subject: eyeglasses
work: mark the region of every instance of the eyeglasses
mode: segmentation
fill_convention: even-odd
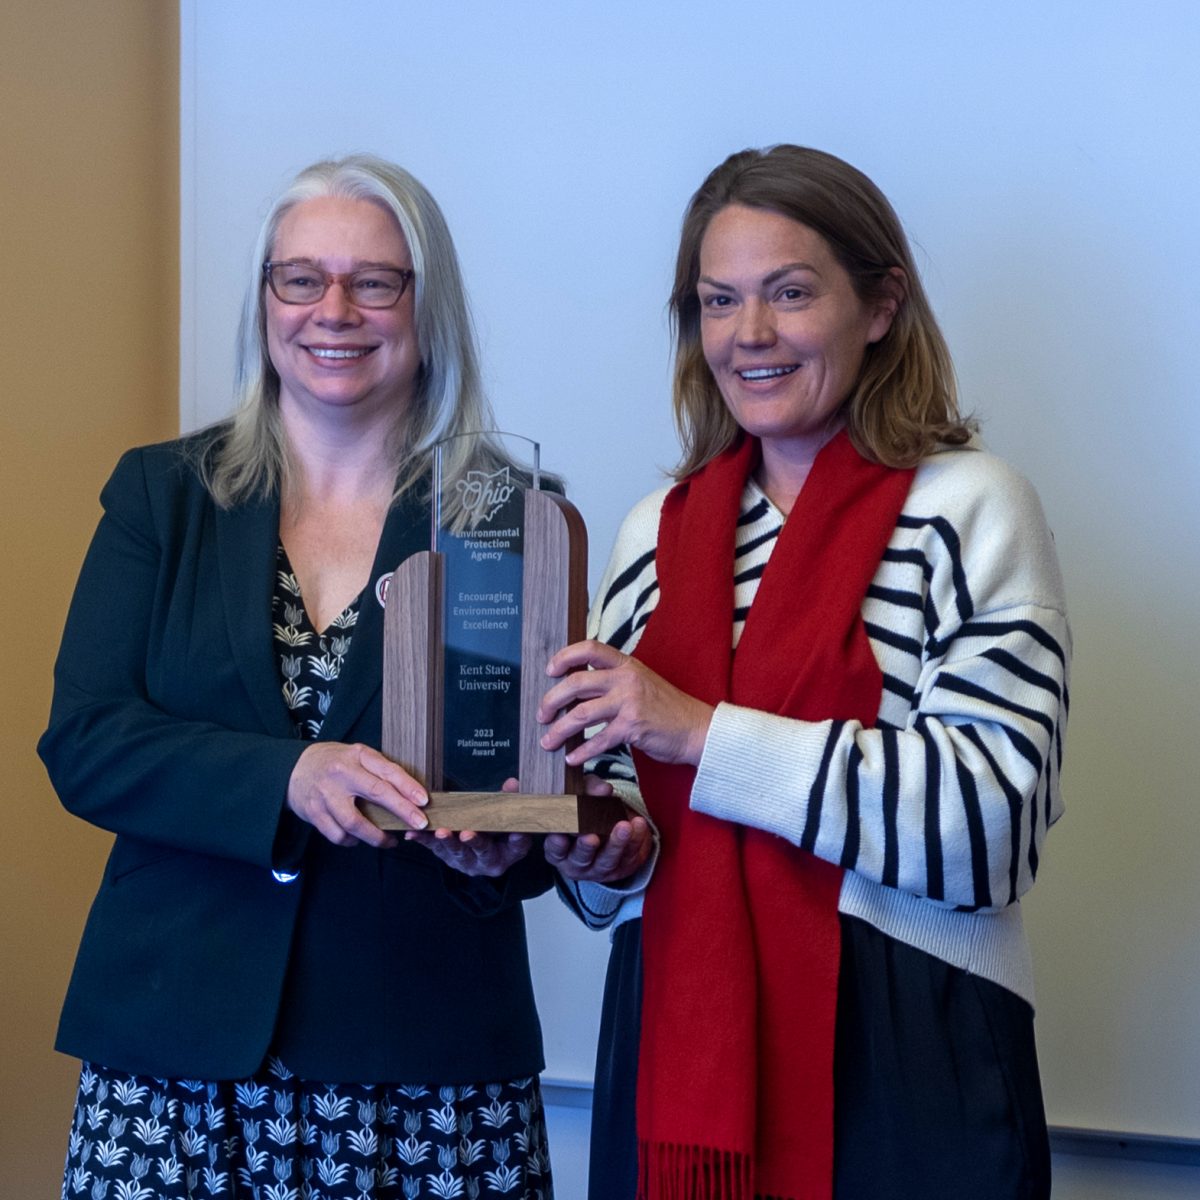
[[[311,263],[291,261],[263,262],[263,273],[272,292],[283,304],[304,305],[316,303],[323,298],[331,284],[342,284],[349,301],[357,307],[379,309],[394,307],[402,297],[414,275],[413,269],[382,267],[365,268],[349,273],[329,273]]]

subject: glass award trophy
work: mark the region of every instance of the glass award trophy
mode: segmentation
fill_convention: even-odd
[[[551,681],[544,671],[553,652],[586,635],[586,528],[577,510],[564,497],[543,487],[538,443],[508,434],[488,434],[482,456],[479,435],[469,434],[439,442],[434,455],[432,548],[400,563],[388,586],[385,614],[382,750],[428,788],[430,828],[503,832],[607,833],[624,812],[618,799],[583,796],[581,771],[565,764],[566,747],[550,753],[541,748],[536,709]],[[405,828],[398,820],[374,804],[364,803],[364,810],[381,828]],[[501,791],[508,779],[518,780],[518,792]]]

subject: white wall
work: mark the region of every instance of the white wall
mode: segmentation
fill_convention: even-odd
[[[403,162],[434,190],[455,232],[478,319],[490,387],[504,427],[541,437],[545,465],[565,472],[592,532],[594,580],[622,513],[673,459],[664,307],[681,210],[705,173],[731,150],[788,139],[829,149],[863,168],[884,188],[905,220],[958,364],[966,405],[984,418],[986,439],[1036,481],[1056,532],[1072,604],[1077,654],[1067,766],[1068,814],[1049,842],[1042,878],[1027,904],[1040,985],[1039,1032],[1050,1119],[1064,1125],[1200,1137],[1200,902],[1197,708],[1200,666],[1191,612],[1200,588],[1199,402],[1194,359],[1200,332],[1200,172],[1196,152],[1200,7],[1189,1],[978,4],[852,0],[836,5],[770,0],[744,6],[710,0],[338,5],[302,0],[252,0],[228,6],[182,0],[183,196],[182,418],[186,427],[220,415],[228,405],[232,334],[252,236],[270,195],[299,167],[323,154],[368,148]],[[533,930],[552,1076],[589,1076],[604,942],[584,938],[547,899],[535,908]]]

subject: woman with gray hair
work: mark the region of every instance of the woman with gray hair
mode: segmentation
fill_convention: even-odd
[[[310,166],[273,205],[260,233],[240,327],[237,414],[190,437],[126,453],[102,493],[104,513],[82,570],[57,663],[51,721],[38,747],[65,807],[117,836],[82,941],[61,1019],[57,1048],[85,1060],[70,1139],[64,1195],[408,1197],[552,1195],[538,1078],[543,1056],[525,946],[521,901],[550,887],[554,872],[527,836],[447,838],[440,857],[411,839],[427,827],[425,789],[380,752],[383,601],[390,570],[429,543],[431,452],[438,439],[491,428],[454,246],[438,205],[412,175],[378,158],[357,156]],[[456,437],[445,486],[501,454],[486,435]],[[414,833],[403,839],[380,830],[356,806],[360,796],[392,812]]]

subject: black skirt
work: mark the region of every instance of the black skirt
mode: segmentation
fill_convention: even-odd
[[[835,1200],[1045,1200],[1050,1194],[1050,1156],[1034,1040],[1032,1007],[1008,990],[893,939],[863,921],[843,916],[835,1059]],[[596,1069],[589,1190],[590,1200],[634,1200],[636,1189],[636,1083],[641,997],[641,921],[630,921],[616,931],[607,975]]]

